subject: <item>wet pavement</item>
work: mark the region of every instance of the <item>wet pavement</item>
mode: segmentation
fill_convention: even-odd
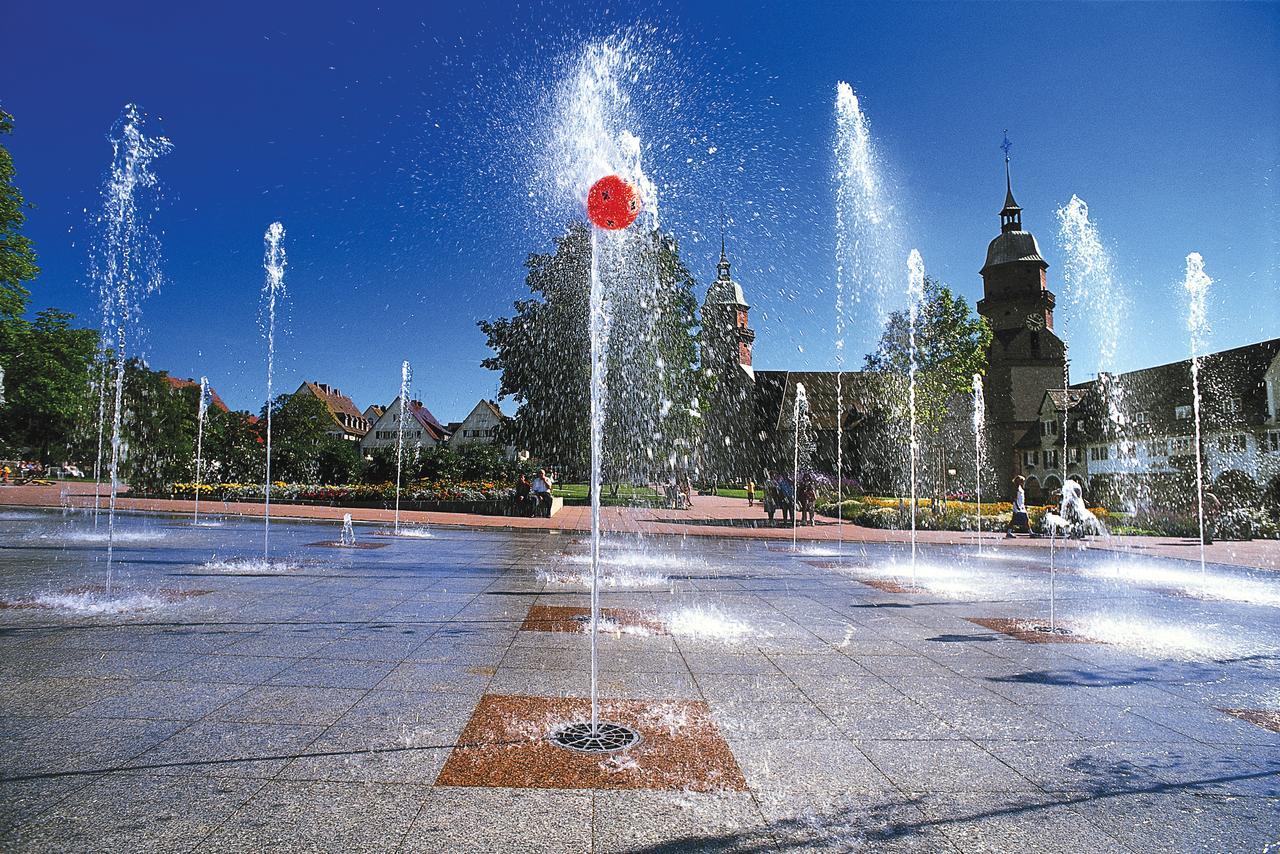
[[[574,788],[436,784],[484,697],[587,697],[589,636],[523,628],[533,606],[585,606],[585,545],[579,532],[435,530],[433,538],[385,538],[357,525],[359,541],[387,543],[375,551],[309,545],[336,538],[336,526],[286,521],[272,527],[272,561],[261,561],[262,523],[232,519],[209,529],[157,516],[123,516],[108,594],[104,543],[87,516],[17,510],[0,516],[0,850],[841,851],[1259,851],[1280,840],[1280,735],[1261,725],[1275,718],[1220,710],[1280,710],[1280,578],[1272,573],[1181,561],[1117,552],[923,545],[915,568],[903,543],[801,545],[742,538],[616,536],[606,539],[602,605],[647,619],[609,625],[600,639],[600,694],[649,716],[678,744],[690,701],[705,709],[747,785],[632,788],[626,758],[609,758],[610,787]],[[976,618],[1046,626],[1051,621],[1097,643],[1031,643],[973,622]],[[538,741],[545,726],[509,721],[509,738]]]

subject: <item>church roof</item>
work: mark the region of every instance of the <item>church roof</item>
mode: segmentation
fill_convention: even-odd
[[[1007,231],[999,235],[990,242],[984,266],[979,273],[984,273],[991,267],[1009,263],[1022,262],[1036,262],[1047,268],[1048,264],[1042,256],[1034,235],[1026,231]]]
[[[748,308],[742,288],[737,282],[730,280],[717,279],[710,284],[706,299],[706,304],[727,304]]]

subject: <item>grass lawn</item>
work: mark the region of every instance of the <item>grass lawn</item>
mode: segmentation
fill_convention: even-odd
[[[665,498],[647,486],[637,486],[625,484],[620,487],[616,496],[612,495],[612,486],[606,483],[602,489],[602,505],[608,506],[631,505],[665,505]],[[554,486],[553,494],[564,498],[566,504],[575,505],[589,503],[589,485],[585,483],[561,483]],[[746,499],[745,489],[722,487],[716,490],[716,496]]]

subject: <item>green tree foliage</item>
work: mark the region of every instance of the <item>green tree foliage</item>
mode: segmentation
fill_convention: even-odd
[[[968,400],[974,374],[984,373],[992,332],[986,320],[972,311],[968,303],[935,278],[925,277],[924,296],[916,321],[916,396],[917,438],[921,448],[921,459],[927,458],[932,450],[936,465],[929,481],[937,493],[945,479],[945,446],[942,433],[948,414]],[[907,385],[910,360],[909,332],[910,320],[906,309],[891,313],[876,351],[865,358],[865,370],[889,375],[893,379],[884,386],[890,393],[880,403],[888,414],[888,436],[897,436],[904,467],[909,447],[906,424],[909,419]],[[890,455],[894,448],[885,447],[884,452]]]
[[[514,317],[477,321],[494,355],[482,361],[483,367],[501,372],[500,398],[513,397],[519,406],[504,438],[567,471],[579,474],[587,469],[589,451],[587,414],[589,409],[590,349],[587,325],[589,306],[590,236],[585,223],[574,222],[556,242],[556,250],[549,254],[531,254],[526,262],[526,283],[533,297],[516,301]]]
[[[630,263],[612,272],[607,289],[613,321],[607,362],[606,449],[609,476],[644,478],[667,466],[676,449],[692,447],[696,425],[689,411],[703,383],[697,369],[696,329],[697,318],[692,276],[681,261],[674,240],[656,233],[638,232],[618,237]],[[583,476],[589,465],[590,337],[588,327],[590,293],[591,233],[585,224],[577,220],[557,239],[555,252],[528,257],[526,283],[533,296],[516,302],[514,317],[478,322],[494,354],[481,364],[502,374],[500,397],[513,397],[519,406],[503,438],[570,476]]]
[[[210,407],[206,415],[203,449],[206,460],[204,478],[209,482],[242,483],[261,483],[265,475],[265,447],[261,431],[263,425],[245,412],[230,411],[224,412],[215,407]]]
[[[54,309],[47,309],[38,313],[33,323],[17,317],[0,318],[0,366],[4,370],[6,403],[0,409],[0,435],[11,447],[29,449],[45,463],[63,463],[72,456],[76,434],[83,424],[96,417],[96,403],[92,402],[92,368],[98,341],[96,331],[72,328],[73,315]]]
[[[39,273],[34,248],[29,238],[19,233],[26,219],[25,211],[30,207],[14,181],[16,172],[11,154],[5,146],[0,143],[0,320],[20,318],[26,308],[30,293],[23,283],[34,279]],[[0,135],[12,133],[13,129],[13,116],[0,109]]]
[[[151,370],[137,360],[130,360],[125,366],[122,425],[122,438],[125,444],[120,473],[133,492],[162,493],[174,482],[193,479],[198,388],[172,389],[165,373]]]
[[[327,406],[318,398],[310,394],[282,394],[272,401],[272,481],[315,483],[319,480],[321,450],[328,446],[326,431],[332,422]],[[266,413],[264,408],[262,416],[264,430]]]
[[[317,457],[317,473],[319,482],[325,484],[347,484],[356,482],[363,463],[358,442],[351,441],[340,437],[329,435],[321,442]]]

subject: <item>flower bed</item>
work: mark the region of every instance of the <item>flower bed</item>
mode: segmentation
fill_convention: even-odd
[[[1008,502],[982,502],[979,520],[979,505],[973,502],[950,500],[940,503],[936,511],[930,499],[919,499],[917,503],[916,526],[917,530],[936,530],[967,531],[976,530],[980,523],[983,530],[1004,529],[1011,523],[1013,506]],[[846,520],[865,527],[888,529],[906,529],[911,527],[910,504],[906,499],[867,496],[846,500],[838,506],[833,503],[820,505],[817,510],[825,516],[841,516]],[[1028,511],[1032,528],[1039,529],[1045,512],[1058,510],[1056,504],[1036,507],[1029,506]],[[1092,513],[1106,524],[1109,517],[1107,509],[1090,507]]]

